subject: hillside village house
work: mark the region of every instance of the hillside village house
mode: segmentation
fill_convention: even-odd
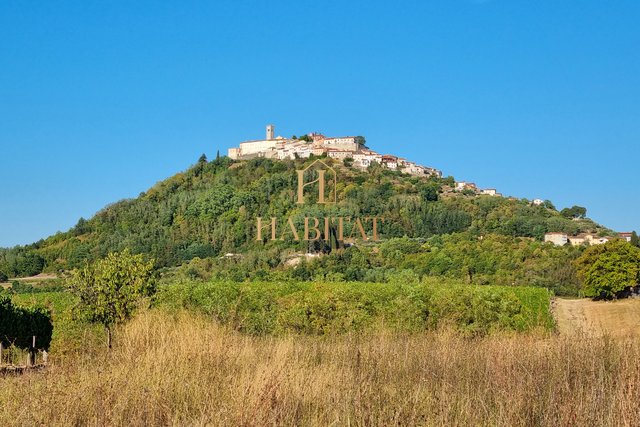
[[[339,137],[327,137],[319,133],[311,133],[307,135],[312,142],[295,139],[289,139],[279,136],[275,137],[275,129],[274,125],[267,125],[266,130],[266,139],[240,142],[239,147],[228,149],[228,156],[235,160],[244,160],[258,157],[283,159],[307,158],[312,155],[319,156],[325,154],[329,157],[342,161],[348,158],[353,159],[353,166],[364,170],[375,162],[387,168],[416,176],[442,176],[441,171],[433,168],[422,166],[410,161],[390,155],[382,155],[365,147],[362,143],[360,137],[351,136]]]
[[[496,191],[498,190],[494,189],[482,189],[484,190],[480,190],[480,194],[484,195],[495,196],[501,196],[501,194]]]
[[[323,151],[327,153],[327,156],[337,160],[343,160],[346,158],[353,158],[353,157],[355,153],[354,151],[345,151],[337,149],[331,148],[330,148]]]
[[[573,236],[569,236],[565,233],[557,232],[552,232],[550,233],[546,233],[544,237],[544,241],[553,243],[557,246],[562,246],[569,243],[573,246],[588,245],[597,245],[606,243],[611,240],[617,238],[609,236],[603,237],[598,236],[592,233],[584,233]],[[626,238],[622,235],[627,233],[620,233],[620,238]]]
[[[460,182],[456,182],[455,185],[455,190],[458,191],[470,190],[474,191],[478,191],[478,186],[474,183],[462,181]]]
[[[544,242],[550,242],[557,246],[563,246],[568,243],[568,235],[564,233],[557,232],[553,232],[551,233],[546,233],[544,237]]]
[[[382,162],[382,156],[377,153],[370,150],[362,150],[362,151],[353,155],[354,165],[362,168],[366,168],[370,166],[374,162],[381,164]]]
[[[619,234],[621,238],[627,241],[627,242],[631,242],[631,240],[633,233],[631,232],[620,232]]]

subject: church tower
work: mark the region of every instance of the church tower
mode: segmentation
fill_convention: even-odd
[[[266,126],[266,140],[273,140],[274,138],[275,130],[275,126],[271,124],[270,124]]]

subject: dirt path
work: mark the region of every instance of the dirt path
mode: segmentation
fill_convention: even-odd
[[[558,325],[559,333],[567,335],[576,335],[585,334],[591,336],[598,336],[609,335],[615,337],[640,337],[640,299],[636,298],[612,302],[592,301],[588,299],[564,299],[556,298],[553,303],[554,313]]]
[[[50,280],[57,279],[57,275],[50,273],[41,273],[35,276],[34,276],[19,278],[13,278],[9,280],[11,281],[15,280],[27,282],[38,281]]]

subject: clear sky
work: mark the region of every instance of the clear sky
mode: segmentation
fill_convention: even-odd
[[[0,247],[29,243],[71,226],[118,199],[134,197],[157,182],[189,167],[204,151],[210,158],[245,139],[262,138],[265,124],[272,123],[283,137],[318,130],[329,136],[364,135],[374,150],[406,157],[482,187],[493,187],[510,196],[550,199],[560,208],[577,204],[587,207],[590,218],[620,231],[640,229],[640,24],[640,1],[550,0],[292,1],[129,1],[55,1],[1,0],[0,13]]]

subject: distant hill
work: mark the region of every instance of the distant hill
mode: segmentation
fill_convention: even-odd
[[[245,254],[258,251],[273,254],[269,264],[276,268],[289,253],[310,251],[309,242],[297,242],[290,238],[280,241],[256,242],[256,217],[294,218],[297,224],[306,216],[382,217],[386,220],[380,227],[380,235],[385,239],[400,237],[423,239],[454,233],[465,233],[473,238],[492,234],[518,238],[542,239],[545,232],[560,231],[572,234],[580,232],[607,232],[604,228],[587,219],[574,220],[563,217],[555,208],[536,206],[526,200],[515,200],[498,197],[472,195],[453,192],[454,178],[416,177],[374,166],[365,172],[345,165],[350,163],[323,158],[324,162],[336,169],[339,179],[336,187],[337,203],[326,208],[313,204],[296,205],[297,170],[310,165],[316,158],[283,161],[264,159],[235,162],[225,156],[209,162],[203,159],[187,170],[158,183],[137,198],[119,201],[104,208],[91,219],[82,219],[69,231],[54,235],[31,245],[0,251],[0,270],[11,276],[23,276],[72,269],[116,251],[129,248],[136,253],[144,253],[156,259],[158,267],[174,267],[196,258],[216,258],[228,254]],[[332,248],[310,248],[327,252]]]

